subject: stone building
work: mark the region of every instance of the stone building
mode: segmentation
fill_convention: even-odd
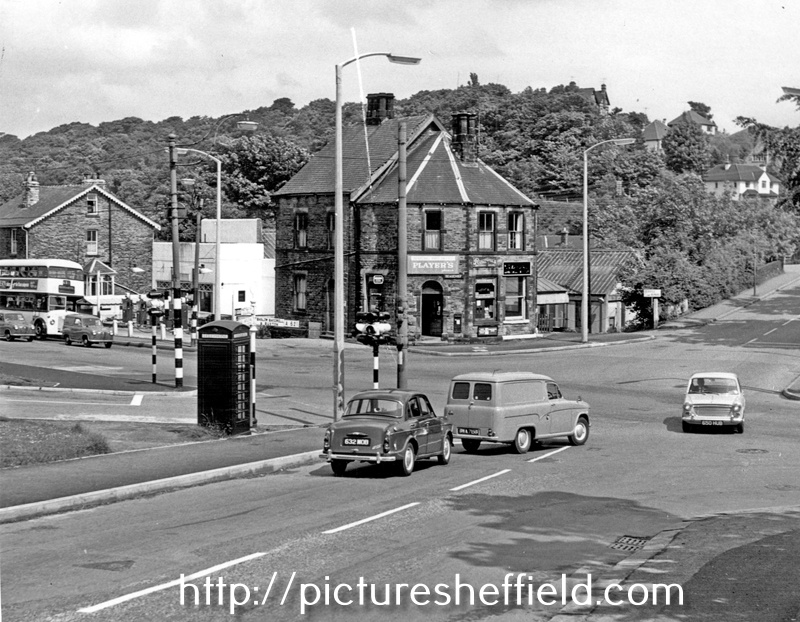
[[[529,336],[536,333],[535,203],[477,158],[476,118],[472,113],[454,115],[450,132],[433,114],[403,118],[407,128],[407,208],[409,337],[430,336],[444,339]],[[356,311],[373,310],[390,312],[394,324],[399,298],[396,291],[398,210],[399,119],[394,118],[392,94],[381,93],[368,96],[367,141],[363,127],[344,128],[342,144],[343,161],[345,292],[345,325],[351,329]],[[276,249],[276,317],[300,321],[302,327],[318,322],[323,332],[333,331],[335,214],[334,209],[334,145],[330,143],[274,195],[278,205]]]
[[[91,266],[92,274],[101,282],[101,295],[122,295],[129,291],[143,292],[149,290],[151,282],[152,248],[154,232],[160,229],[159,225],[123,202],[106,190],[104,180],[86,177],[80,185],[40,186],[32,171],[25,180],[22,194],[0,206],[0,259],[15,259],[60,258],[78,262],[87,269]],[[96,295],[97,283],[87,273],[87,298]]]

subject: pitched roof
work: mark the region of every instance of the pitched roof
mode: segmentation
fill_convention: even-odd
[[[643,140],[647,141],[650,140],[660,140],[664,138],[668,130],[668,126],[660,120],[654,120],[645,127],[643,131]]]
[[[342,129],[342,169],[343,189],[345,193],[351,193],[368,183],[369,177],[397,152],[399,119],[386,119],[379,125],[367,125],[366,130],[369,143],[369,167],[368,162],[364,126],[352,126]],[[332,194],[335,190],[335,143],[331,141],[309,159],[305,166],[282,187],[276,192],[275,196],[298,194]],[[443,129],[431,115],[409,117],[405,118],[409,141],[432,123]]]
[[[538,274],[537,279],[537,293],[550,292],[566,292],[567,288],[552,281]]]
[[[549,249],[540,251],[538,258],[538,270],[539,276],[564,286],[576,293],[582,292],[583,286],[583,255],[582,250],[571,250]],[[619,274],[626,264],[635,260],[636,255],[633,251],[621,250],[595,250],[590,252],[590,295],[607,295],[615,291],[619,283]]]
[[[706,171],[703,175],[703,181],[732,181],[755,182],[759,180],[765,173],[771,182],[777,182],[781,181],[757,165],[736,163],[738,164],[720,164]]]
[[[18,227],[29,228],[60,211],[84,196],[91,192],[102,194],[117,205],[156,230],[160,230],[161,226],[129,206],[107,191],[101,185],[93,184],[92,185],[50,186],[39,186],[39,200],[31,206],[23,207],[25,194],[21,194],[0,206],[0,227]]]
[[[479,159],[474,162],[465,163],[453,152],[450,135],[442,130],[420,138],[407,156],[407,202],[413,204],[456,204],[531,206],[535,203],[523,194]],[[398,162],[393,160],[385,172],[374,185],[355,198],[360,203],[396,203],[398,199]]]
[[[674,119],[666,125],[671,126],[677,124],[693,123],[706,126],[716,126],[716,123],[693,110],[689,110],[684,112],[679,116]]]

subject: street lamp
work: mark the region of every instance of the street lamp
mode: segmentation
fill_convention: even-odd
[[[356,56],[335,66],[336,92],[335,117],[335,224],[334,239],[335,243],[334,274],[335,295],[334,308],[334,421],[341,419],[344,411],[344,257],[343,236],[344,210],[343,206],[342,139],[342,68],[363,58],[375,56],[383,56],[393,63],[408,65],[415,65],[421,62],[420,58],[400,56],[389,53],[368,53]]]
[[[583,222],[582,228],[583,242],[583,256],[582,260],[583,268],[583,277],[581,307],[581,319],[582,343],[588,343],[589,305],[589,251],[588,228],[588,153],[593,149],[605,144],[614,144],[620,146],[629,145],[635,142],[635,138],[622,138],[620,139],[611,139],[599,142],[584,150],[583,155],[583,212],[582,216]]]

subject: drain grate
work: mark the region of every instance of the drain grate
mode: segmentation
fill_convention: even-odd
[[[614,549],[632,552],[640,550],[650,539],[650,537],[632,536],[626,536],[618,537],[610,547]]]

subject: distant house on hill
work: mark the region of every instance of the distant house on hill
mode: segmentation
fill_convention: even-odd
[[[151,262],[154,233],[160,229],[159,225],[115,196],[106,189],[104,180],[86,176],[81,185],[41,186],[32,171],[24,182],[23,192],[0,207],[0,259],[67,259],[81,264],[87,272],[87,300],[96,295],[99,281],[101,295],[123,294],[127,291],[149,291],[151,283]],[[120,293],[114,290],[121,286]]]
[[[649,150],[657,153],[662,151],[662,141],[668,131],[668,127],[662,120],[654,120],[644,128],[642,136],[645,147]]]
[[[689,110],[684,112],[679,116],[674,119],[667,124],[668,127],[672,127],[676,125],[685,124],[693,124],[698,125],[703,132],[710,135],[715,135],[717,132],[717,126],[715,122],[709,119],[693,110]]]
[[[595,105],[603,111],[608,112],[610,104],[607,91],[605,84],[602,84],[599,90],[591,87],[585,88],[580,88],[576,91],[580,96],[590,103]],[[571,82],[569,86],[576,86],[576,82]]]
[[[707,191],[718,196],[729,195],[735,200],[754,198],[773,200],[777,199],[780,189],[780,180],[768,172],[765,167],[754,164],[733,164],[728,163],[715,166],[704,173],[703,178]]]

